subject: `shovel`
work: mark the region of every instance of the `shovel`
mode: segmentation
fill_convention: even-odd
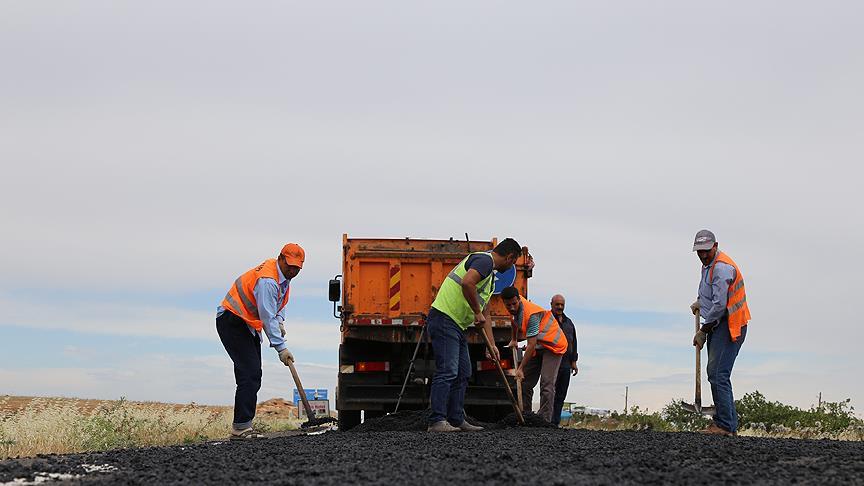
[[[298,374],[292,361],[288,361],[288,365],[292,374],[296,386],[307,416],[307,421],[302,424],[300,428],[306,428],[336,421],[331,417],[316,417],[314,412],[308,402],[307,397],[303,388]]]
[[[505,389],[513,407],[517,420],[520,425],[525,425],[525,421],[521,409],[514,396],[508,382],[505,374],[499,360],[495,358],[493,351],[494,345],[490,338],[486,333],[484,329],[481,328],[477,330],[483,337],[492,360],[495,364],[505,386]]]
[[[702,406],[701,395],[701,348],[693,346],[697,349],[696,350],[695,394],[694,403],[693,405],[685,403],[683,405],[684,409],[696,413],[703,415],[708,415],[713,416],[715,413],[715,406]],[[695,315],[695,329],[698,333],[700,326],[700,313],[697,308]]]
[[[522,380],[517,378],[516,380],[517,396],[518,406],[521,412],[524,410],[523,405]],[[518,358],[517,349],[515,346],[512,348],[513,366],[514,370],[518,369]]]

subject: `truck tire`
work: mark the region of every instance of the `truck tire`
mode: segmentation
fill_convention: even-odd
[[[361,418],[361,410],[343,410],[338,412],[338,427],[340,431],[348,430],[360,424]]]

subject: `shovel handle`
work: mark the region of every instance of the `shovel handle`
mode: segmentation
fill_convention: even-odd
[[[698,411],[701,407],[701,350],[699,347],[695,347],[696,358],[695,381],[695,405]],[[695,327],[697,334],[700,328],[700,312],[698,308],[695,313]]]
[[[522,380],[516,377],[517,400],[520,411],[524,410],[523,403]],[[518,356],[517,349],[515,346],[512,348],[512,357],[514,369],[518,369]]]
[[[311,407],[308,402],[306,395],[301,383],[300,379],[293,362],[289,360],[288,363],[293,379],[298,390],[298,393],[300,397],[307,415],[307,419],[311,420],[315,418],[314,412],[312,411]]]
[[[520,408],[510,388],[505,374],[499,360],[495,358],[495,354],[493,353],[494,345],[486,333],[484,328],[479,328],[478,331],[483,337],[487,348],[505,386],[505,389],[510,400],[517,418],[519,425],[525,425],[525,421]]]

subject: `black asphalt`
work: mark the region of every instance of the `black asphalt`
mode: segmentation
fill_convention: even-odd
[[[864,484],[864,443],[783,439],[712,437],[689,433],[633,432],[610,432],[532,428],[517,428],[468,433],[429,434],[425,432],[339,432],[238,442],[112,451],[100,453],[53,456],[0,462],[0,484],[18,478],[34,479],[37,473],[63,473],[81,476],[65,482],[120,484],[212,484],[253,483],[310,485],[315,484],[450,484],[609,484]],[[85,466],[110,466],[114,471],[85,473]]]

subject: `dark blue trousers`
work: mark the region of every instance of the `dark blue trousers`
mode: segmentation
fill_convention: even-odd
[[[727,319],[723,318],[709,335],[707,341],[708,355],[707,376],[710,383],[716,412],[714,419],[716,425],[730,432],[737,432],[738,418],[734,403],[734,399],[731,381],[731,373],[736,359],[747,333],[747,326],[743,326],[741,335],[736,342],[732,342]]]
[[[572,369],[568,360],[565,367],[565,365],[563,360],[559,368],[557,377],[555,395],[553,413],[551,423],[557,426],[560,424],[563,406],[569,387]]]
[[[464,398],[471,372],[471,365],[465,332],[445,314],[433,309],[430,313],[426,323],[431,340],[435,358],[436,368],[430,391],[431,413],[429,420],[429,425],[445,419],[452,425],[459,426],[464,420]]]
[[[251,427],[256,412],[257,394],[261,386],[262,372],[260,336],[252,333],[244,320],[227,310],[216,319],[216,328],[221,341],[224,347],[234,364],[234,371],[236,386],[233,425],[236,430],[240,430]]]

